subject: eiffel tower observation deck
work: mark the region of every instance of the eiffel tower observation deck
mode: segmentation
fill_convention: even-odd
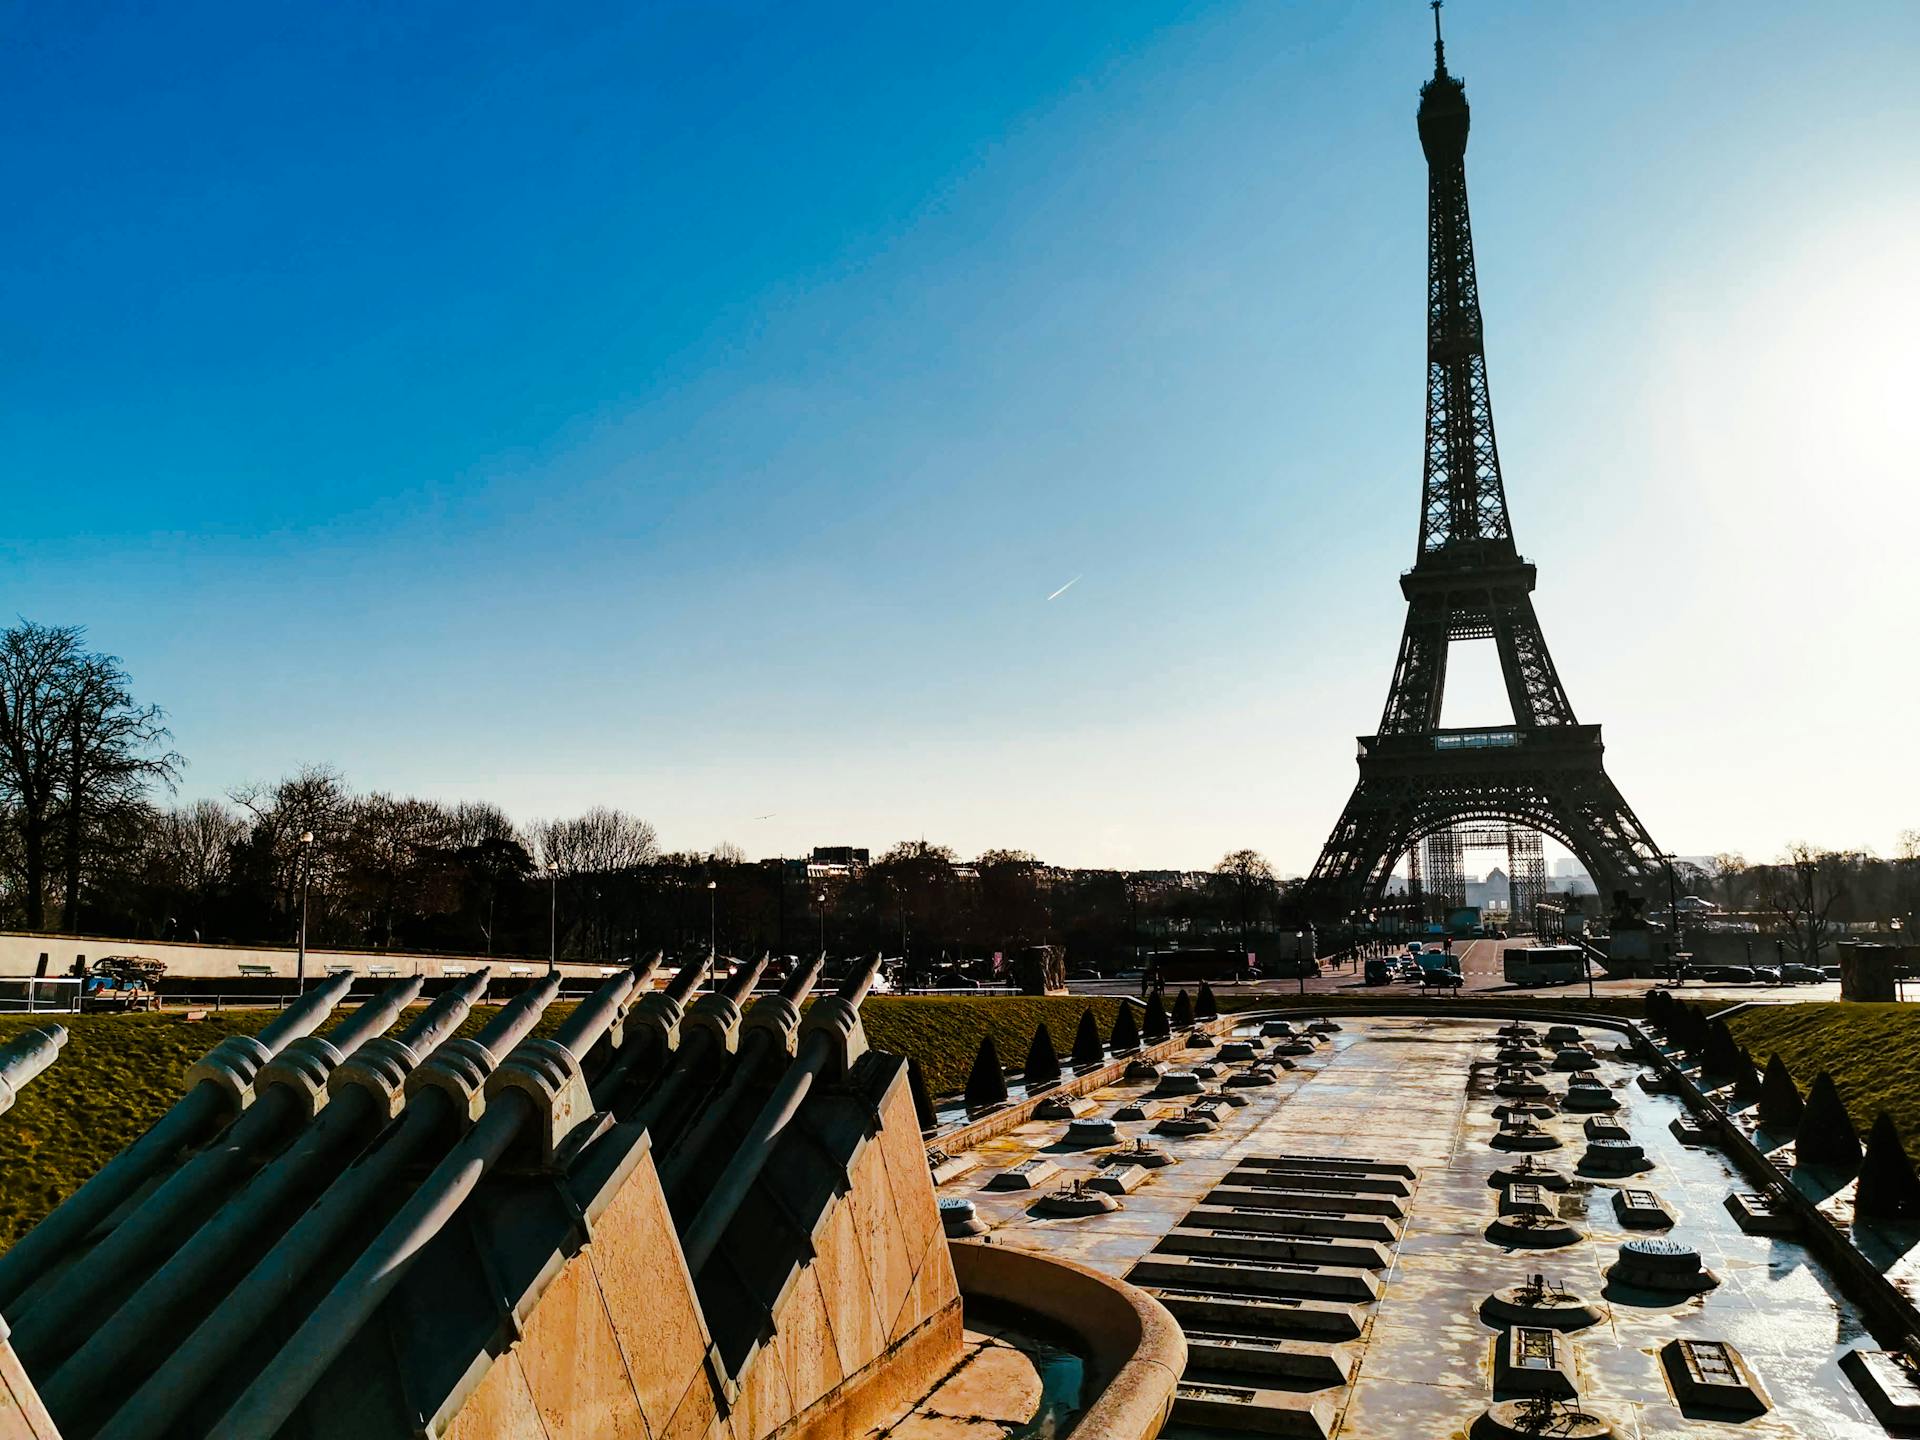
[[[1516,548],[1493,423],[1465,173],[1470,111],[1463,81],[1448,71],[1435,3],[1435,69],[1422,89],[1416,124],[1429,169],[1428,358],[1422,496],[1416,562],[1399,580],[1409,611],[1378,733],[1359,739],[1359,782],[1311,873],[1310,890],[1318,910],[1340,914],[1380,896],[1396,862],[1426,835],[1463,821],[1504,821],[1537,829],[1561,842],[1584,863],[1601,891],[1645,895],[1662,862],[1656,845],[1604,770],[1600,726],[1578,723],[1531,604],[1537,570]],[[1493,639],[1512,712],[1511,726],[1449,730],[1440,726],[1450,645],[1456,640]]]

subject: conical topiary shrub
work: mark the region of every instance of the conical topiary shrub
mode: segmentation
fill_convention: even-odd
[[[1737,1074],[1740,1061],[1740,1049],[1724,1019],[1716,1017],[1708,1023],[1703,1064],[1706,1072],[1713,1075],[1731,1077]]]
[[[1677,1038],[1681,1046],[1688,1054],[1698,1056],[1705,1053],[1709,1032],[1709,1027],[1703,1010],[1697,1004],[1683,1003],[1680,1007],[1676,1022]]]
[[[1763,1075],[1758,1110],[1762,1125],[1775,1131],[1792,1131],[1799,1123],[1805,1106],[1787,1067],[1777,1053],[1770,1057]]]
[[[1194,1013],[1191,1000],[1186,991],[1182,989],[1177,992],[1174,1002],[1171,1017],[1173,1026],[1179,1028],[1190,1027],[1194,1022]]]
[[[1862,1154],[1859,1139],[1829,1073],[1822,1070],[1810,1087],[1796,1135],[1796,1155],[1799,1163],[1820,1165],[1850,1172],[1861,1166]]]
[[[1139,1028],[1134,1016],[1132,1003],[1122,1000],[1109,1041],[1109,1051],[1117,1055],[1129,1053],[1140,1048],[1141,1040]]]
[[[1195,1017],[1202,1021],[1218,1019],[1219,1013],[1216,999],[1209,983],[1203,979],[1199,984],[1195,1009]]]
[[[964,1103],[969,1111],[985,1110],[1007,1102],[1009,1093],[992,1035],[983,1036],[965,1088]]]
[[[1078,1025],[1072,1049],[1071,1060],[1076,1070],[1093,1069],[1103,1063],[1105,1056],[1094,1011],[1090,1005],[1083,1012]]]
[[[1058,1084],[1062,1077],[1061,1065],[1047,1026],[1043,1021],[1037,1025],[1029,1049],[1023,1074],[1023,1083],[1028,1093]]]
[[[1744,1046],[1739,1049],[1739,1062],[1734,1074],[1734,1096],[1737,1101],[1747,1104],[1756,1104],[1761,1096],[1762,1082],[1760,1073],[1750,1053]]]
[[[1672,1007],[1672,997],[1669,992],[1657,988],[1648,992],[1644,1002],[1646,1019],[1651,1025],[1664,1031],[1671,1019]]]
[[[1863,1218],[1907,1221],[1920,1220],[1920,1181],[1891,1118],[1883,1111],[1876,1117],[1866,1145],[1855,1196],[1855,1214]]]
[[[925,1081],[923,1070],[917,1058],[909,1057],[907,1065],[910,1092],[913,1102],[918,1123],[924,1134],[937,1128],[938,1122],[937,1112]]]
[[[1146,1044],[1155,1044],[1165,1041],[1171,1037],[1171,1026],[1160,993],[1156,991],[1149,996],[1146,1012],[1141,1024],[1141,1035]]]

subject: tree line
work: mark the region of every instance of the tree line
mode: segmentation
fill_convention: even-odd
[[[290,945],[304,914],[314,946],[472,953],[614,959],[658,949],[684,954],[714,944],[724,953],[883,952],[930,963],[1045,943],[1065,947],[1071,964],[1113,965],[1144,949],[1199,945],[1260,950],[1263,936],[1303,925],[1297,882],[1283,882],[1257,850],[1233,850],[1207,872],[1060,869],[1023,850],[993,849],[968,859],[927,840],[902,841],[853,870],[775,859],[748,861],[736,847],[667,852],[645,819],[607,806],[569,817],[518,823],[493,803],[355,791],[337,770],[310,765],[278,780],[236,786],[224,798],[175,803],[182,769],[162,709],[138,699],[119,659],[89,650],[81,629],[20,622],[0,634],[0,927],[153,939]],[[1724,856],[1708,869],[1680,866],[1681,887],[1809,942],[1851,920],[1913,915],[1920,906],[1920,834],[1909,832],[1895,860],[1797,845],[1773,865]]]

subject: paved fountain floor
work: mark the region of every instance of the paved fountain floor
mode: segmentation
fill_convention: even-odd
[[[1490,1291],[1537,1273],[1604,1306],[1600,1322],[1570,1336],[1578,1396],[1625,1438],[1747,1435],[1840,1440],[1884,1435],[1836,1364],[1865,1335],[1859,1316],[1805,1249],[1791,1240],[1743,1234],[1723,1205],[1728,1194],[1750,1188],[1715,1150],[1683,1146],[1667,1128],[1684,1107],[1630,1084],[1640,1067],[1613,1057],[1614,1031],[1586,1030],[1601,1060],[1596,1074],[1622,1101],[1617,1115],[1653,1161],[1653,1169],[1624,1181],[1575,1179],[1554,1202],[1583,1238],[1556,1251],[1509,1251],[1484,1236],[1499,1202],[1488,1173],[1519,1157],[1493,1149],[1493,1020],[1343,1019],[1344,1030],[1271,1087],[1245,1089],[1248,1107],[1226,1111],[1219,1131],[1195,1138],[1150,1137],[1180,1162],[1155,1172],[1117,1213],[1070,1220],[1030,1215],[1035,1200],[1064,1180],[1098,1173],[1100,1152],[1062,1147],[1065,1121],[1032,1122],[971,1152],[980,1166],[948,1182],[939,1193],[971,1199],[995,1242],[1046,1251],[1123,1277],[1246,1156],[1301,1155],[1364,1158],[1412,1166],[1417,1173],[1404,1224],[1357,1346],[1351,1386],[1329,1395],[1330,1432],[1342,1436],[1462,1436],[1491,1400],[1494,1329],[1480,1318],[1479,1303]],[[1653,1306],[1606,1294],[1603,1271],[1633,1234],[1616,1221],[1610,1192],[1622,1185],[1655,1190],[1676,1219],[1667,1236],[1694,1247],[1722,1284],[1704,1294]],[[1681,1412],[1663,1374],[1658,1349],[1674,1338],[1721,1340],[1736,1345],[1773,1400],[1770,1413],[1740,1422]],[[1038,1155],[1056,1162],[1064,1174],[1030,1193],[986,1189],[995,1171]],[[1584,1147],[1581,1115],[1564,1112],[1539,1122],[1564,1145],[1537,1158],[1571,1175]],[[1185,1102],[1146,1100],[1148,1120],[1118,1124],[1125,1142]],[[1144,1094],[1145,1086],[1121,1085],[1095,1093],[1101,1116]],[[1566,1076],[1549,1073],[1549,1089],[1562,1090]]]

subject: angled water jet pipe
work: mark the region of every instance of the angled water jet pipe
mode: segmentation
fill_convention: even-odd
[[[414,977],[391,984],[366,1001],[328,1039],[311,1034],[294,1039],[257,1072],[254,1083],[255,1100],[219,1137],[180,1166],[86,1254],[61,1274],[58,1286],[34,1297],[14,1323],[16,1352],[30,1368],[44,1371],[88,1330],[89,1312],[103,1311],[178,1247],[256,1160],[284,1132],[313,1117],[325,1103],[327,1078],[341,1061],[367,1041],[385,1032],[425,983]],[[44,1392],[42,1397],[57,1417],[60,1411]]]
[[[867,1047],[858,1012],[882,960],[877,955],[854,970],[833,996],[815,1002],[801,1021],[795,1057],[749,1129],[682,1240],[689,1273],[698,1276],[814,1084],[821,1075],[843,1076]]]
[[[296,1000],[256,1037],[234,1035],[221,1041],[189,1071],[189,1092],[158,1121],[0,1257],[0,1309],[8,1308],[37,1280],[76,1247],[149,1178],[170,1163],[181,1150],[201,1143],[223,1120],[252,1104],[253,1082],[261,1068],[291,1042],[318,1029],[350,987],[353,976],[342,971]]]
[[[343,1096],[347,1085],[368,1090],[376,1104],[403,1105],[395,1122],[328,1187],[97,1434],[119,1440],[161,1435],[213,1379],[225,1372],[312,1270],[429,1145],[465,1128],[481,1106],[481,1090],[501,1054],[511,1051],[532,1029],[559,990],[560,975],[549,972],[504,1007],[477,1036],[444,1038],[432,1055],[397,1082],[387,1065],[361,1074],[351,1061],[338,1072]]]
[[[697,1081],[709,1080],[723,1057],[736,1051],[742,1014],[741,1006],[766,968],[767,957],[764,953],[755,963],[742,967],[722,988],[695,1000],[686,1013],[682,1027],[683,1037],[672,1066],[638,1112],[637,1118],[651,1129],[663,1116],[671,1115],[684,1089]]]
[[[640,1066],[660,1064],[678,1048],[682,1020],[690,999],[710,969],[710,961],[704,956],[683,966],[661,990],[650,990],[624,1005],[621,1012],[619,1054],[593,1078],[592,1087],[598,1095],[609,1098],[631,1079]]]
[[[789,976],[778,993],[762,996],[751,1004],[742,1025],[736,1062],[719,1094],[707,1105],[694,1127],[663,1156],[655,1154],[662,1186],[670,1200],[685,1203],[686,1197],[677,1193],[689,1184],[698,1160],[738,1103],[765,1061],[775,1053],[791,1055],[801,1009],[824,967],[826,955],[822,952]]]
[[[637,977],[631,970],[610,980],[576,1008],[551,1039],[525,1039],[486,1082],[487,1109],[347,1271],[210,1432],[210,1440],[248,1440],[275,1433],[406,1274],[414,1260],[455,1215],[489,1171],[534,1126],[543,1159],[552,1164],[566,1138],[593,1115],[581,1061],[616,1020]]]
[[[243,1254],[274,1224],[297,1216],[319,1177],[398,1113],[405,1077],[457,1030],[486,989],[490,973],[484,968],[446,991],[398,1035],[370,1038],[332,1068],[326,1084],[332,1098],[288,1148],[272,1160],[135,1291],[40,1388],[43,1401],[55,1415],[78,1418],[84,1431],[102,1408],[126,1397],[125,1386],[113,1383],[123,1364],[160,1334],[186,1332],[238,1255]]]

